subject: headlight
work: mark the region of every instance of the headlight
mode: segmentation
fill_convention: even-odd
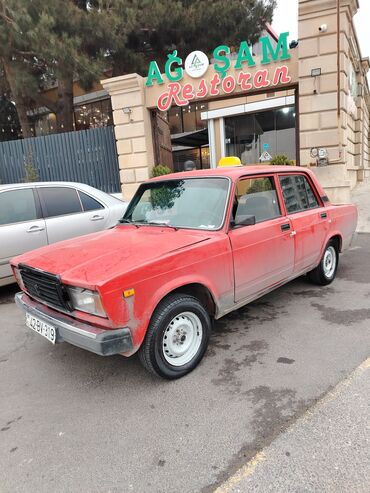
[[[68,291],[70,296],[73,307],[77,310],[102,317],[107,317],[104,309],[102,303],[100,296],[98,292],[82,288],[74,287],[68,287]]]
[[[19,286],[22,290],[26,290],[25,289],[21,275],[19,269],[17,267],[13,267],[13,272],[17,282]]]

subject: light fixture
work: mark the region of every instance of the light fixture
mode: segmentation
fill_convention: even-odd
[[[314,147],[313,146],[310,150],[310,153],[311,157],[316,158],[317,158],[318,154],[318,148]]]
[[[321,68],[313,68],[315,69],[311,69],[311,77],[316,77],[321,75]]]
[[[290,109],[289,107],[284,107],[283,109],[282,107],[282,112],[285,114],[289,113]]]
[[[123,111],[124,114],[129,116],[129,121],[130,123],[134,121],[132,117],[131,118],[132,110],[130,107],[125,107],[124,106]]]

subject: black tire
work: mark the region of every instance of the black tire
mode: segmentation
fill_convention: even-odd
[[[211,320],[207,311],[197,298],[184,294],[179,293],[170,295],[159,304],[152,317],[144,340],[138,352],[141,363],[151,373],[167,379],[177,379],[192,371],[200,362],[207,348],[211,331]],[[168,350],[164,346],[171,333],[171,346],[182,350],[181,343],[187,345],[190,340],[194,340],[192,351],[188,350],[187,355],[192,358],[183,364],[179,364],[180,360],[176,356],[165,354]],[[179,339],[181,327],[184,327],[185,334],[192,332],[188,337],[188,342],[182,340],[184,333]],[[169,359],[179,365],[170,364]],[[185,314],[189,314],[190,318],[186,319]]]
[[[331,283],[334,279],[336,275],[337,270],[339,261],[339,254],[337,242],[334,240],[330,240],[327,244],[324,250],[323,255],[318,266],[307,274],[308,279],[313,283],[319,285],[327,285]],[[333,269],[329,270],[325,265],[329,257],[334,259],[335,264]]]

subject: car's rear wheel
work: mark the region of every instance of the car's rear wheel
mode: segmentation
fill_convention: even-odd
[[[330,240],[326,246],[322,257],[319,265],[314,269],[307,274],[310,281],[316,284],[321,285],[327,285],[331,283],[334,279],[336,275],[339,259],[338,245],[334,240]]]
[[[139,357],[144,367],[151,372],[164,378],[171,379],[180,378],[194,369],[200,362],[207,348],[211,330],[211,320],[207,311],[197,298],[179,293],[169,296],[159,304],[153,315],[145,338],[139,352]]]

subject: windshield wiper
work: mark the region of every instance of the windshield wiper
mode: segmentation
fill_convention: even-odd
[[[120,225],[121,224],[131,224],[137,227],[137,228],[140,226],[131,220],[127,218],[122,218],[118,221]]]
[[[178,229],[178,228],[169,224],[165,222],[155,221],[145,221],[147,222],[143,223],[142,224],[158,226],[162,226],[174,229],[176,232]]]

